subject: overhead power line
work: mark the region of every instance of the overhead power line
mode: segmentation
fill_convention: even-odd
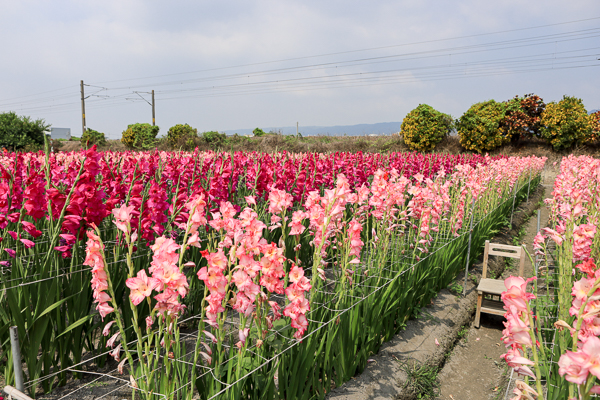
[[[590,41],[600,36],[600,28],[577,29],[565,32],[491,41],[486,43],[446,46],[438,48],[324,61],[316,63],[306,63],[254,70],[218,74],[176,80],[168,79],[126,86],[110,87],[105,83],[133,81],[247,67],[388,49],[515,32],[596,20],[600,17],[580,20],[486,33],[402,44],[253,63],[227,67],[104,82],[84,85],[96,89],[85,98],[85,110],[95,110],[126,105],[133,102],[148,101],[136,93],[147,92],[149,86],[164,88],[155,93],[160,100],[168,100],[261,94],[358,87],[370,85],[384,85],[445,79],[459,79],[486,76],[491,77],[509,74],[592,67],[598,66],[599,46],[576,49],[578,42]],[[78,108],[77,92],[71,86],[50,91],[0,101],[0,109],[41,113],[55,113],[72,112]],[[515,49],[544,48],[536,54],[514,55]],[[498,53],[493,59],[477,59],[477,54]],[[557,43],[573,43],[568,50],[556,50]],[[502,52],[513,51],[502,58]],[[373,69],[376,65],[389,67]]]
[[[198,73],[202,72],[219,71],[229,69],[246,67],[276,63],[331,56],[346,54],[387,49],[401,47],[441,42],[462,39],[479,37],[538,29],[571,24],[591,21],[600,19],[600,17],[591,17],[591,18],[541,25],[530,27],[519,28],[469,35],[458,36],[447,38],[436,39],[392,45],[367,48],[337,52],[319,54],[315,55],[289,58],[251,63],[222,67],[202,69],[184,72],[123,79],[98,82],[101,83],[111,83],[173,76]]]

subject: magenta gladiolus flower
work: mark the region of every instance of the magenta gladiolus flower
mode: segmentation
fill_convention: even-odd
[[[20,240],[26,247],[27,248],[31,248],[36,244],[32,241],[27,239],[20,239]]]

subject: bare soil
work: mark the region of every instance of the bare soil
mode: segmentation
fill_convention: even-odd
[[[194,139],[193,144],[175,149],[192,150],[197,146],[200,150],[251,151],[272,152],[276,151],[329,153],[334,152],[406,152],[411,150],[403,142],[402,137],[398,135],[384,136],[313,136],[301,138],[275,134],[268,134],[260,137],[229,136],[224,142],[208,143],[199,138]],[[600,143],[579,146],[562,152],[557,152],[542,140],[534,138],[507,144],[488,153],[491,155],[528,156],[532,155],[548,157],[548,163],[552,164],[567,154],[600,156]],[[435,147],[435,153],[454,154],[466,154],[471,152],[464,150],[460,145],[458,136],[448,136]],[[77,151],[82,148],[79,141],[62,141],[57,143],[56,151]],[[100,146],[99,150],[123,151],[128,149],[118,140],[108,140],[105,145]],[[157,150],[172,150],[164,139],[158,139]]]

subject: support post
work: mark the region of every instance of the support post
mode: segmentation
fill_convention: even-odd
[[[469,268],[470,254],[472,239],[473,220],[474,214],[475,201],[475,197],[473,197],[472,205],[471,210],[471,215],[469,227],[469,232],[468,245],[466,262],[463,289],[463,296],[466,296],[467,281]]]
[[[298,136],[299,130],[299,122],[297,122],[297,125],[296,136]]]
[[[21,359],[20,347],[18,333],[18,328],[15,326],[9,327],[10,333],[11,346],[13,362],[15,378],[15,385],[17,390],[23,392],[24,390],[24,385],[22,368]]]
[[[85,133],[86,129],[85,109],[85,105],[84,88],[84,81],[82,80],[80,81],[81,93],[81,98],[82,118],[82,135]]]
[[[155,100],[154,91],[153,89],[151,93],[152,97],[152,125],[155,126]]]
[[[539,234],[541,227],[540,229],[541,221],[541,211],[539,208],[537,211],[537,231]],[[537,255],[535,255],[535,261],[534,265],[535,271],[535,275],[537,278],[538,272],[538,266],[539,264]]]
[[[516,196],[518,184],[518,179],[515,183],[513,190],[513,199],[511,211],[511,215],[510,220],[509,229],[512,230],[512,224],[514,209],[515,202],[516,200]]]
[[[531,180],[531,170],[530,168],[529,173],[528,187],[527,194],[527,201],[529,201],[530,188]]]

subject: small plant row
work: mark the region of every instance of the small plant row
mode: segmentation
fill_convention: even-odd
[[[522,97],[518,96],[505,102],[490,100],[474,104],[458,120],[453,120],[451,116],[440,112],[425,104],[421,104],[407,115],[402,122],[401,131],[405,143],[411,150],[422,151],[432,151],[438,143],[455,129],[458,133],[462,148],[480,153],[494,149],[507,143],[535,137],[544,140],[556,150],[564,150],[576,145],[597,142],[600,138],[600,111],[588,114],[581,99],[565,96],[560,101],[547,104],[537,95],[529,94]]]

